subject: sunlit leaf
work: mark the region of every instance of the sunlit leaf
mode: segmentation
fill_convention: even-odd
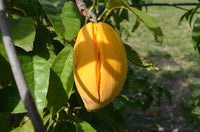
[[[46,14],[54,28],[54,29],[57,34],[57,35],[64,36],[64,26],[62,22],[61,16],[60,16],[62,8],[63,8],[64,4],[64,0],[39,0],[39,2],[44,10]]]
[[[5,49],[3,43],[1,33],[0,31],[0,53],[3,58],[8,62],[9,62]]]
[[[11,132],[34,132],[34,129],[32,125],[31,120],[28,120],[22,127],[18,127],[12,130]]]
[[[35,35],[36,31],[34,25],[34,23],[32,19],[28,17],[24,17],[14,18],[9,17],[8,22],[9,20],[9,29],[10,27],[12,37],[15,45],[27,51],[32,51],[33,47],[33,42],[35,38]]]
[[[80,28],[81,23],[80,20],[80,14],[78,9],[76,5],[72,2],[65,2],[65,0],[39,0],[39,1],[45,12],[50,21],[53,26],[56,33],[62,37],[70,41],[70,40],[74,39]]]
[[[43,124],[46,125],[48,121],[49,121],[52,116],[53,115],[49,114],[42,118],[43,120]]]
[[[74,39],[78,32],[80,28],[81,24],[80,20],[80,16],[79,11],[76,5],[72,2],[66,2],[64,5],[63,9],[62,10],[61,17],[64,27],[65,31],[65,35],[64,35],[67,40],[71,40]]]
[[[98,131],[94,129],[91,125],[91,124],[86,121],[81,120],[83,119],[76,118],[76,124],[75,122],[76,130],[78,132],[96,132]]]
[[[39,112],[42,113],[43,110],[46,105],[46,96],[49,83],[50,68],[49,53],[47,47],[46,48],[48,41],[48,35],[45,28],[42,26],[38,26],[37,29],[36,37],[34,45],[35,45],[33,52],[26,52],[19,49],[18,48],[18,53],[19,57],[23,70],[25,77],[31,92],[35,100],[35,102]]]
[[[54,114],[60,110],[67,102],[71,95],[74,82],[73,73],[73,48],[69,43],[58,55],[55,60],[51,68],[50,85],[48,92],[47,98],[48,102],[48,109],[50,110],[51,114]]]

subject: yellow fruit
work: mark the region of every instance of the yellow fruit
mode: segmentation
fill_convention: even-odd
[[[78,91],[84,103],[85,107],[89,110],[94,110],[99,109],[110,103],[119,93],[121,90],[125,81],[127,72],[127,59],[124,47],[118,35],[112,27],[105,23],[99,22],[101,23],[93,23],[91,22],[82,27],[78,34],[74,48],[73,68],[74,74],[75,83]]]

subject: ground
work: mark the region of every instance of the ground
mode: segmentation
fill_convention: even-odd
[[[144,125],[148,126],[149,125],[154,124],[170,128],[191,128],[195,127],[195,123],[185,118],[184,114],[185,115],[191,106],[193,102],[198,101],[200,96],[200,55],[193,49],[191,34],[192,36],[192,25],[190,26],[188,21],[184,20],[180,25],[178,24],[180,17],[186,12],[174,7],[149,7],[147,14],[151,16],[161,27],[164,35],[164,43],[161,44],[154,41],[154,37],[146,27],[141,23],[140,27],[133,33],[129,32],[129,27],[133,26],[133,22],[129,22],[122,24],[123,29],[127,29],[127,32],[123,34],[123,41],[127,42],[128,44],[142,56],[149,60],[159,68],[159,70],[149,71],[154,74],[153,78],[160,84],[167,88],[172,94],[172,104],[169,104],[166,98],[162,98],[162,102],[160,106],[159,110],[153,106],[145,112],[138,113],[138,126],[140,121]],[[172,3],[197,2],[196,0],[163,0],[162,3]],[[200,115],[199,108],[198,106],[193,110],[193,114]],[[130,35],[127,39],[126,37],[128,32]],[[161,1],[157,0],[154,0],[155,3]],[[143,119],[144,115],[149,118]],[[193,7],[187,7],[189,9]],[[134,20],[134,17],[131,19]]]

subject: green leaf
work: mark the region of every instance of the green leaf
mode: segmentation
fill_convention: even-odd
[[[51,114],[49,114],[42,118],[43,120],[44,125],[48,124],[47,123],[50,119],[52,117]]]
[[[189,25],[191,26],[192,20],[195,14],[199,8],[200,6],[200,2],[196,7],[189,10],[182,15],[179,21],[179,25],[180,25],[184,18],[189,21]]]
[[[147,110],[153,102],[153,98],[152,95],[148,94],[150,95],[147,95],[146,99],[144,101],[138,100],[137,99],[138,106],[139,104],[142,110],[143,111]]]
[[[122,20],[128,20],[129,18],[128,14],[128,10],[124,9],[120,10],[122,11],[118,10],[115,12],[114,11],[112,15],[115,23],[115,27],[119,30],[120,30],[120,23],[124,21]]]
[[[8,18],[9,26],[13,40],[14,44],[19,47],[25,50],[26,51],[32,51],[33,47],[33,43],[35,38],[36,31],[34,25],[34,24],[31,18],[27,17],[26,18],[20,17],[13,17],[9,16]],[[4,49],[2,38],[2,36],[0,32],[0,51],[3,57],[8,61],[6,53]]]
[[[96,132],[98,131],[94,129],[91,125],[91,124],[86,121],[81,120],[83,119],[77,118],[76,119],[76,124],[75,122],[76,130],[78,132]]]
[[[52,115],[53,115],[60,111],[66,103],[68,99],[67,97],[67,93],[66,93],[61,81],[57,74],[52,70],[50,71],[50,75],[49,86],[47,96],[47,107],[49,110],[51,114]]]
[[[193,8],[189,10],[183,14],[179,20],[179,26],[185,17],[186,20],[188,20],[193,10]]]
[[[128,10],[124,9],[123,9],[120,14],[120,21],[127,20],[129,20]]]
[[[55,49],[53,45],[51,43],[48,48],[49,49],[50,59],[50,67],[52,65],[56,57]]]
[[[3,43],[1,33],[0,31],[0,53],[3,58],[8,62],[9,62],[9,60],[6,53]]]
[[[34,129],[32,125],[31,120],[28,120],[22,127],[18,127],[12,130],[11,132],[34,132]]]
[[[9,20],[9,27],[11,31],[11,36],[12,34],[13,41],[16,46],[20,47],[25,50],[28,51],[32,51],[33,47],[33,42],[35,38],[35,33],[36,33],[34,25],[34,23],[31,18],[27,17],[23,17],[22,19],[22,17],[14,18],[9,17],[8,22]]]
[[[15,114],[16,113],[23,113],[27,112],[27,111],[24,106],[24,104],[21,99],[20,99],[18,103],[15,107],[15,108],[10,112]]]
[[[57,123],[53,131],[56,132],[65,132],[69,131],[70,132],[75,132],[76,131],[75,124],[69,121],[63,121],[58,123]]]
[[[2,113],[0,113],[0,131],[2,132],[6,132],[10,131],[11,128],[9,123],[7,119],[6,120],[6,115]],[[2,106],[1,105],[1,107],[2,107]]]
[[[28,16],[33,17],[38,17],[36,18],[40,17],[40,16],[42,13],[42,9],[38,1],[36,0],[13,0],[11,1],[5,0],[9,2],[8,3],[9,8],[7,8],[7,12],[11,14],[19,14],[21,16],[30,17]]]
[[[140,19],[136,18],[135,24],[134,25],[132,31],[133,32],[139,27],[140,23]]]
[[[193,26],[192,34],[192,38],[193,46],[196,51],[197,49],[200,55],[200,15],[197,16],[199,17],[197,17]]]
[[[12,74],[9,63],[7,61],[1,54],[0,52],[0,78],[3,79],[7,79],[12,77]]]
[[[64,45],[58,40],[53,40],[52,45],[54,46],[54,50],[56,51],[54,51],[57,56],[58,54],[64,47]]]
[[[74,39],[78,32],[80,28],[81,24],[79,11],[77,7],[73,2],[71,2],[67,3],[69,2],[65,3],[63,8],[62,10],[61,17],[63,24],[65,28],[65,37],[67,40],[71,40]]]
[[[46,96],[48,88],[49,83],[50,67],[50,62],[49,58],[50,56],[47,47],[46,48],[48,41],[48,34],[46,30],[43,26],[38,26],[34,45],[35,45],[33,52],[26,52],[19,49],[18,48],[18,53],[19,57],[23,70],[26,80],[33,96],[35,100],[36,105],[40,114],[43,110],[46,106]]]
[[[137,52],[131,48],[128,44],[124,44],[128,60],[132,62],[134,64],[141,67],[145,67],[150,70],[154,69],[158,68],[156,67],[151,63],[147,60],[139,56]]]
[[[122,115],[118,110],[114,109],[114,108],[111,104],[109,105],[108,105],[105,107],[99,110],[95,111],[94,112],[95,115],[99,118],[105,121],[113,130],[114,131],[123,131],[123,129],[124,119]]]
[[[54,28],[56,33],[58,34],[56,35],[64,36],[64,26],[62,22],[60,14],[64,4],[64,0],[39,0],[39,2],[41,5],[46,14]]]
[[[55,60],[51,68],[50,86],[48,92],[47,98],[48,102],[48,107],[52,115],[59,111],[67,102],[69,99],[72,93],[73,86],[74,82],[73,73],[73,48],[69,43],[58,55]]]
[[[109,0],[104,11],[100,17],[97,19],[100,19],[104,14],[106,15],[105,20],[109,14],[114,10],[120,8],[124,8],[130,11],[136,15],[148,28],[153,34],[155,38],[155,40],[159,42],[163,42],[163,34],[161,29],[158,24],[155,23],[152,18],[143,12],[136,8],[130,7],[125,1],[121,0]]]
[[[125,95],[120,95],[122,96],[117,96],[117,97],[113,102],[114,107],[118,109],[122,108],[122,106],[125,110],[127,107],[131,109],[138,110],[137,104],[134,102],[135,101],[130,99]],[[128,91],[126,91],[130,93],[130,91],[130,90]],[[132,93],[134,94],[135,93],[131,92]]]
[[[163,87],[163,91],[165,95],[169,102],[169,104],[172,104],[172,94],[167,88]]]
[[[40,3],[44,10],[46,14],[53,26],[57,35],[58,35],[70,41],[75,38],[79,30],[81,25],[80,18],[80,14],[78,9],[76,5],[72,2],[65,2],[65,0],[39,0]]]
[[[190,16],[189,19],[189,23],[191,27],[192,20],[195,14],[199,8],[200,6],[200,2],[192,11]]]
[[[12,86],[4,88],[1,90],[0,91],[0,112],[9,113],[17,113],[26,112],[26,111],[22,102],[19,95],[17,87],[14,86],[10,87]]]
[[[63,85],[68,96],[68,98],[70,98],[74,82],[73,73],[73,48],[71,44],[68,44],[58,55],[55,60],[54,63],[51,68],[52,68],[52,69],[60,78]]]

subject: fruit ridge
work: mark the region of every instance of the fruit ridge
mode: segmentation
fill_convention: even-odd
[[[81,28],[78,34],[74,48],[73,64],[73,68],[75,83],[78,91],[84,103],[85,107],[89,110],[94,110],[102,108],[108,104],[118,95],[122,88],[126,78],[127,70],[127,59],[125,50],[123,44],[120,39],[120,38],[113,28],[109,25],[105,23],[99,22],[101,23],[94,23],[90,22]]]

